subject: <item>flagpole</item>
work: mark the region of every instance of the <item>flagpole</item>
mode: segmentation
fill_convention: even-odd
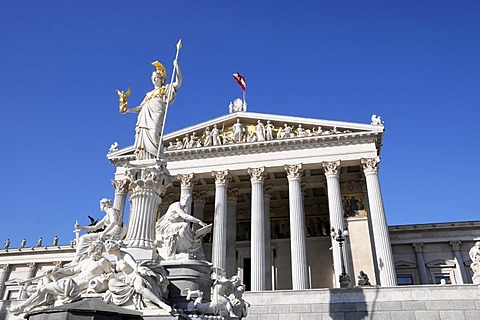
[[[157,152],[157,160],[160,159],[160,155],[161,151],[163,148],[163,136],[166,119],[167,113],[171,98],[173,87],[173,83],[176,69],[175,65],[172,73],[170,85],[167,92],[167,100],[165,109],[165,113],[163,119],[162,127]],[[177,43],[176,47],[177,49],[175,59],[174,61],[178,61],[179,52],[182,45],[181,38]]]

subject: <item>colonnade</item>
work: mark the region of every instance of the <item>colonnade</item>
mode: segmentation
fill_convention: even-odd
[[[270,225],[270,208],[271,186],[265,186],[266,171],[265,167],[246,169],[250,177],[251,188],[251,291],[258,291],[271,289]],[[215,192],[213,238],[212,249],[212,262],[214,266],[225,270],[228,277],[236,273],[236,203],[239,195],[238,190],[228,188],[230,174],[228,170],[211,172],[215,182]],[[385,286],[393,286],[397,285],[394,263],[378,177],[378,168],[379,158],[360,159],[366,179],[372,229],[375,246],[375,253],[380,285]],[[297,290],[309,288],[308,264],[307,260],[304,207],[301,181],[303,173],[302,164],[285,164],[284,169],[288,178],[290,230],[292,289]],[[326,179],[329,208],[330,225],[336,229],[345,228],[339,176],[341,160],[322,163]],[[177,175],[181,185],[181,196],[188,195],[193,199],[193,216],[203,220],[205,204],[208,198],[205,192],[192,192],[195,181],[194,173]],[[335,286],[339,288],[338,277],[341,272],[341,259],[338,244],[332,240],[332,251],[335,277],[336,281]],[[125,202],[125,192],[116,192],[114,204]],[[345,265],[350,265],[348,260]]]

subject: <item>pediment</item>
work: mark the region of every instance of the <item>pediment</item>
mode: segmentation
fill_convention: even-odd
[[[395,268],[416,268],[416,263],[411,262],[402,260],[403,261],[399,261],[395,262]]]
[[[317,147],[322,146],[332,146],[346,144],[353,144],[365,142],[374,142],[380,151],[384,128],[383,124],[366,124],[270,114],[246,112],[234,112],[169,133],[164,136],[164,148],[167,159],[174,159],[188,155],[194,155],[219,154],[236,150],[242,150],[246,152],[250,149],[263,149],[278,148],[282,149],[289,148],[302,148],[308,145]],[[134,151],[133,146],[111,151],[106,156],[111,162],[130,160],[134,158]],[[264,133],[259,135],[258,131]]]
[[[451,260],[450,260],[437,259],[425,264],[427,265],[426,266],[430,268],[441,267],[455,267],[455,261]]]
[[[245,144],[273,144],[281,142],[303,141],[305,142],[322,139],[329,140],[368,134],[378,134],[380,139],[384,129],[383,125],[362,124],[347,122],[267,114],[247,112],[236,112],[178,130],[164,136],[164,146],[166,151],[174,151],[199,148],[221,147]]]

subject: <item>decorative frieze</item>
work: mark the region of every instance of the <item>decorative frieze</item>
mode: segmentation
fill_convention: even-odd
[[[374,157],[372,158],[362,158],[361,161],[363,169],[363,170],[365,174],[378,173],[379,164],[380,162],[380,158],[378,157]]]

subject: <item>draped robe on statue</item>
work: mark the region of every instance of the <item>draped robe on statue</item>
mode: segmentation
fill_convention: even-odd
[[[170,85],[156,89],[148,93],[142,103],[138,108],[139,112],[136,125],[136,131],[134,147],[137,159],[152,159],[156,157],[166,109],[166,93]],[[175,90],[172,90],[172,98],[169,103],[173,103],[175,95]]]

